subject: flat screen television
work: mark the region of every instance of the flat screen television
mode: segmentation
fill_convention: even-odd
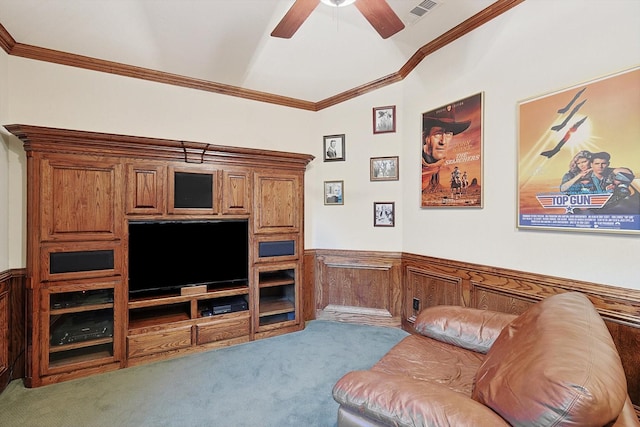
[[[248,284],[249,257],[248,240],[248,220],[211,220],[191,221],[129,221],[128,283],[130,297],[171,293],[185,286],[205,285],[215,288]]]

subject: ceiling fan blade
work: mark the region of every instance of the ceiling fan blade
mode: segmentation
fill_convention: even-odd
[[[270,36],[282,38],[291,38],[293,35],[316,7],[319,4],[320,0],[296,0],[295,2],[288,11],[272,32]]]
[[[358,9],[380,35],[384,39],[388,38],[401,30],[405,27],[402,22],[385,0],[356,0],[355,4]]]

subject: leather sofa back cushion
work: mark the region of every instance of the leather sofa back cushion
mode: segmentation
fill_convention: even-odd
[[[485,354],[491,347],[504,327],[516,318],[516,315],[480,309],[457,306],[434,306],[425,309],[418,315],[414,323],[414,329],[422,335],[447,343],[473,351]]]
[[[619,356],[606,326],[589,300],[583,294],[572,292],[552,296],[534,305],[503,329],[477,373],[472,398],[488,406],[514,426],[603,426],[613,421],[622,409],[626,398],[626,380]]]

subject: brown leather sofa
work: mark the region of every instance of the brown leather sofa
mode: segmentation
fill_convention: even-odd
[[[608,329],[588,298],[579,293],[571,292],[552,296],[532,306],[520,316],[463,307],[439,306],[423,310],[416,318],[414,326],[419,333],[408,336],[395,346],[369,370],[349,372],[335,384],[332,397],[339,403],[338,427],[421,426],[581,426],[640,426],[637,416],[628,396],[625,375],[619,356]]]

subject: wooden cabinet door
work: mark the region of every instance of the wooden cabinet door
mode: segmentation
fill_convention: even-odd
[[[127,175],[126,212],[129,214],[163,214],[166,208],[166,166],[149,163],[143,163],[139,164],[131,164],[127,165]]]
[[[119,306],[123,284],[118,277],[101,279],[60,282],[51,282],[48,287],[41,289],[40,296],[40,332],[41,336],[40,347],[40,372],[34,372],[34,375],[46,376],[109,364],[116,364],[122,357],[123,326],[119,317],[122,310]]]
[[[260,172],[254,174],[254,210],[255,218],[254,223],[255,233],[296,233],[301,230],[302,208],[302,174],[289,174]]]
[[[97,240],[122,238],[122,212],[123,166],[114,161],[77,157],[71,160],[46,159],[42,160],[40,197],[41,221],[40,225],[41,241],[70,240]],[[32,185],[37,185],[35,180],[29,180]]]
[[[222,171],[222,214],[235,214],[242,215],[250,213],[251,208],[250,199],[250,171],[241,169],[233,170],[226,169]]]

